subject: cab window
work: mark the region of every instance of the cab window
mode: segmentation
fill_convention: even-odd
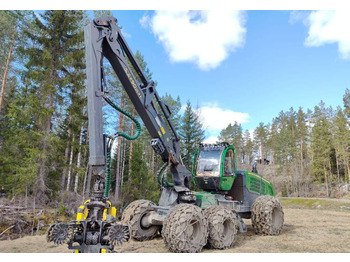
[[[230,150],[227,150],[224,161],[224,175],[228,176],[233,175],[234,175],[235,170],[234,165],[234,153],[232,149],[228,149]]]

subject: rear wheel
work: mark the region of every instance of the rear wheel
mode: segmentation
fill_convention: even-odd
[[[205,209],[204,213],[208,220],[209,231],[208,242],[208,247],[216,249],[224,249],[232,247],[236,239],[237,231],[238,224],[236,220],[236,217],[233,211],[229,209],[222,206],[212,206]]]
[[[205,217],[201,208],[191,204],[179,204],[169,211],[164,221],[163,226],[162,234],[165,244],[169,249],[170,251],[180,253],[189,253],[200,252],[206,243],[208,235],[208,223]]]
[[[129,225],[130,234],[132,238],[139,241],[143,241],[152,239],[159,233],[160,226],[153,225],[155,226],[143,227],[141,224],[141,219],[148,213],[147,211],[150,207],[156,205],[152,202],[147,200],[136,200],[129,204],[122,214],[121,224]]]
[[[251,209],[252,211],[252,225],[254,229],[256,234],[265,235],[279,235],[282,231],[284,220],[284,213],[280,201],[275,197],[270,196],[266,194],[265,196],[261,196],[256,199],[253,204]]]

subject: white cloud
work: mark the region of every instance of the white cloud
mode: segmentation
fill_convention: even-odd
[[[144,17],[143,15],[139,21],[142,27],[146,29],[147,29],[151,21],[150,22],[150,17],[148,15],[144,15]]]
[[[203,141],[203,143],[208,144],[215,144],[218,140],[217,141],[217,136],[211,136],[207,138]]]
[[[201,70],[209,70],[218,67],[229,55],[229,53],[233,52],[238,48],[243,46],[245,42],[246,27],[244,27],[246,13],[241,11],[223,10],[208,10],[204,11],[156,11],[152,17],[145,15],[139,21],[144,28],[149,27],[160,42],[162,43],[172,62],[190,62],[195,63]]]
[[[239,123],[244,123],[248,122],[249,118],[249,114],[247,113],[236,112],[228,109],[222,109],[215,103],[209,104],[203,106],[199,108],[199,114],[203,122],[205,128],[207,128],[208,132],[212,134],[213,133],[219,133],[223,129],[227,127],[230,123],[233,124],[236,122]]]
[[[350,16],[348,10],[344,9],[345,10],[329,11],[315,11],[311,12],[307,20],[307,24],[309,27],[308,37],[306,39],[304,44],[307,46],[314,47],[323,46],[321,45],[337,43],[340,56],[344,59],[350,59],[350,33],[349,29],[350,21]]]
[[[127,38],[131,38],[131,34],[130,34],[123,28],[122,27],[121,31],[124,37]]]
[[[307,25],[307,21],[310,13],[309,11],[291,11],[289,19],[289,23],[292,24],[294,24],[300,21],[301,21],[305,24],[303,25]]]

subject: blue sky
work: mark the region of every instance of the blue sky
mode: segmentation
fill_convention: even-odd
[[[287,110],[292,106],[296,111],[300,106],[304,109],[312,108],[322,100],[328,105],[335,106],[342,105],[342,97],[346,88],[350,88],[349,67],[349,38],[341,35],[350,33],[346,30],[333,36],[327,36],[332,29],[318,28],[326,23],[331,27],[340,25],[332,22],[336,17],[333,13],[327,17],[311,18],[311,12],[271,11],[250,11],[239,13],[240,18],[234,15],[230,18],[241,20],[241,26],[246,32],[239,36],[240,40],[233,40],[233,47],[227,52],[226,56],[214,65],[200,65],[200,57],[210,56],[209,60],[214,58],[220,51],[216,45],[223,35],[229,34],[234,25],[229,22],[224,24],[219,21],[215,24],[215,15],[212,20],[214,30],[202,31],[213,41],[209,49],[201,50],[197,58],[191,59],[191,52],[197,53],[204,41],[196,44],[189,34],[189,26],[174,18],[176,22],[165,25],[164,20],[159,20],[157,29],[156,19],[164,19],[172,15],[166,12],[139,11],[112,11],[123,29],[124,35],[133,51],[139,50],[143,55],[158,84],[157,90],[160,94],[169,93],[174,97],[179,96],[184,105],[189,99],[193,106],[201,108],[201,114],[207,127],[207,137],[217,136],[221,129],[230,122],[238,121],[242,124],[243,129],[254,129],[261,122],[268,123],[282,110]],[[206,23],[206,17],[202,18],[200,13],[193,13],[187,23]],[[171,48],[176,49],[176,56],[184,56],[183,61],[173,61]],[[343,50],[339,50],[339,45],[343,45]],[[224,25],[230,23],[230,28]],[[182,50],[188,47],[190,51]],[[195,45],[191,51],[191,45]]]

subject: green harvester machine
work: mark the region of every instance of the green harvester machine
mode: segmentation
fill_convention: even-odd
[[[151,239],[161,232],[164,242],[171,252],[199,252],[204,246],[215,249],[224,249],[233,247],[238,232],[248,232],[243,219],[251,219],[253,230],[260,235],[277,235],[281,233],[284,221],[284,213],[280,201],[275,196],[273,184],[257,172],[255,163],[252,171],[242,170],[237,170],[237,160],[234,146],[227,143],[218,143],[214,144],[201,144],[196,150],[193,157],[192,173],[193,181],[199,191],[192,191],[196,202],[189,204],[175,202],[170,206],[162,206],[162,200],[167,189],[175,187],[173,183],[169,182],[164,171],[163,175],[158,174],[158,181],[162,187],[161,202],[157,205],[147,200],[137,200],[133,202],[124,210],[122,223],[129,224],[131,237],[137,240],[142,241]]]

